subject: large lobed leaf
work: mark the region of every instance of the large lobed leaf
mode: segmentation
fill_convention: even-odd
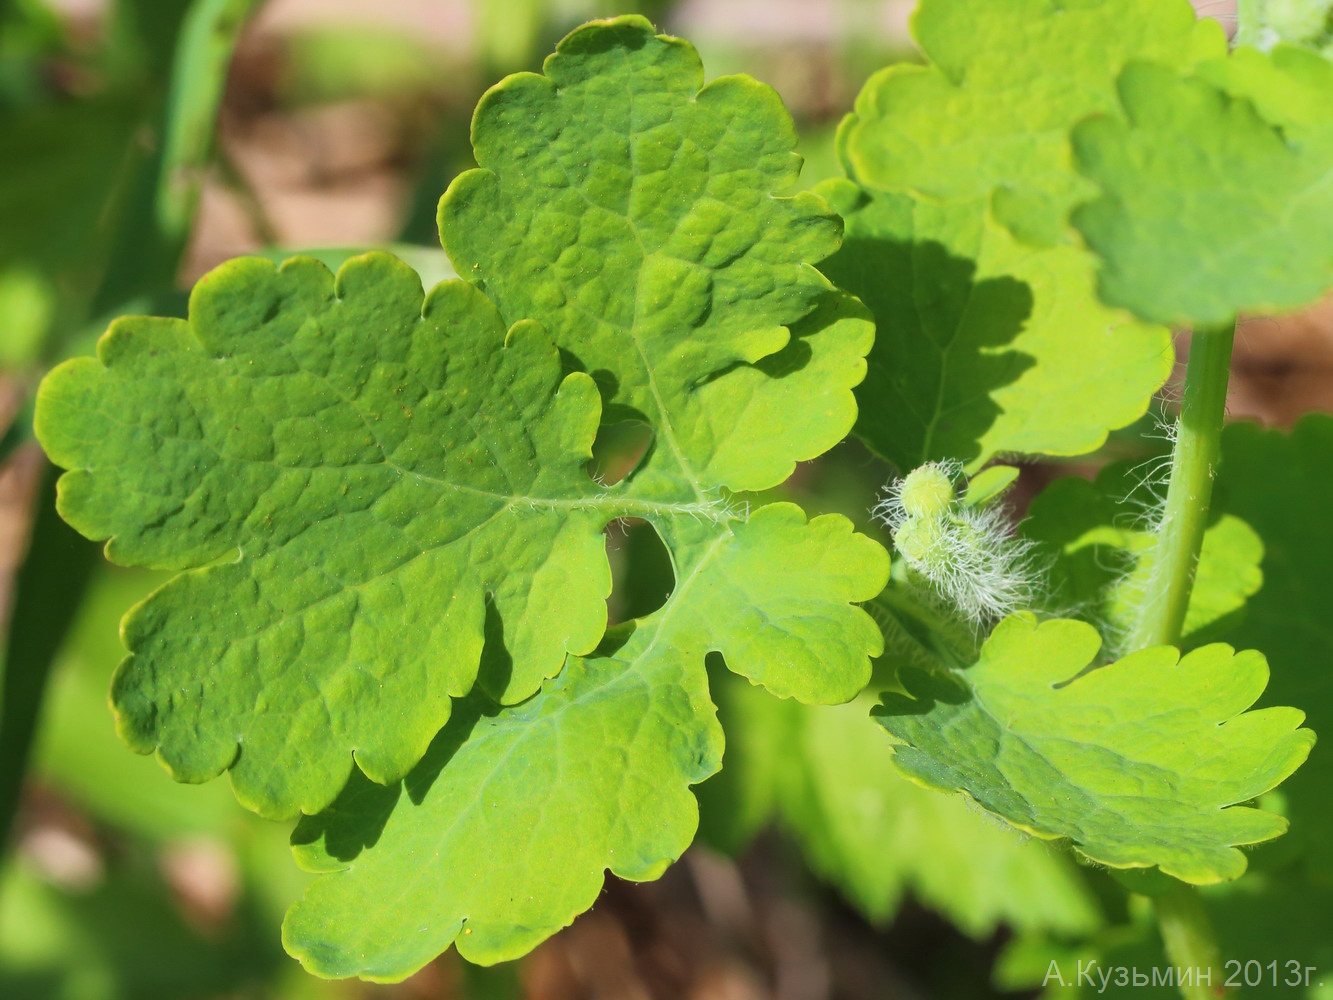
[[[939,202],[995,198],[998,220],[1038,243],[1063,242],[1067,213],[1091,189],[1069,166],[1067,131],[1072,124],[1090,113],[1115,109],[1115,78],[1129,59],[1149,59],[1186,68],[1203,57],[1221,57],[1226,51],[1225,35],[1215,22],[1197,20],[1191,5],[1181,0],[1078,0],[1023,0],[980,7],[961,0],[923,0],[913,18],[913,33],[930,62],[925,66],[892,66],[871,79],[857,101],[856,114],[844,128],[847,158],[858,176],[880,189],[910,191]]]
[[[726,76],[704,85],[702,66],[688,42],[654,35],[645,20],[629,17],[584,27],[564,40],[539,74],[515,74],[490,90],[478,105],[472,128],[477,168],[455,179],[439,205],[441,239],[459,274],[484,290],[508,321],[538,319],[571,362],[598,380],[613,418],[638,417],[654,428],[656,441],[630,491],[635,495],[670,493],[690,502],[716,483],[734,490],[763,490],[784,481],[797,461],[818,455],[844,434],[856,415],[851,387],[860,381],[871,337],[867,326],[817,344],[811,339],[841,316],[864,317],[861,306],[834,288],[812,265],[838,249],[841,226],[824,200],[806,192],[784,199],[772,195],[794,184],[800,168],[794,125],[774,90],[746,76]]]
[[[1202,884],[1238,877],[1245,869],[1245,857],[1236,847],[1272,839],[1288,827],[1284,818],[1243,804],[1286,779],[1308,755],[1315,734],[1299,727],[1304,714],[1288,707],[1247,711],[1263,691],[1269,674],[1262,655],[1213,643],[1182,656],[1172,647],[1153,647],[1101,667],[1093,667],[1101,641],[1095,629],[1081,621],[1053,620],[1038,624],[1032,616],[1020,615],[1004,619],[986,642],[975,665],[955,675],[908,669],[900,673],[908,694],[887,694],[876,718],[898,741],[894,759],[907,776],[931,788],[963,791],[1009,823],[1045,839],[1067,838],[1083,856],[1118,869],[1154,866],[1185,881]]]
[[[397,981],[453,943],[466,958],[483,964],[518,957],[591,904],[601,889],[604,868],[631,880],[654,878],[691,843],[698,813],[688,787],[718,770],[723,742],[709,695],[703,656],[716,649],[742,674],[779,664],[792,677],[820,676],[825,658],[861,655],[874,638],[873,625],[855,608],[820,608],[808,598],[812,578],[828,597],[847,601],[869,597],[862,581],[881,556],[870,540],[852,535],[845,519],[828,515],[807,523],[797,507],[779,503],[760,510],[731,536],[686,546],[676,592],[665,607],[627,629],[614,631],[597,658],[575,660],[532,700],[501,712],[474,702],[443,730],[431,752],[399,788],[386,789],[357,779],[327,812],[303,821],[294,835],[302,865],[331,874],[317,880],[284,925],[287,947],[318,974]],[[793,565],[742,582],[730,572],[736,561],[777,546],[789,553]],[[764,614],[763,626],[745,623],[748,614]]]
[[[300,258],[279,269],[254,259],[228,263],[202,280],[191,299],[191,320],[120,320],[99,345],[99,358],[71,361],[46,379],[39,402],[38,433],[53,460],[73,470],[61,481],[61,512],[87,536],[108,539],[108,556],[123,564],[185,570],[137,608],[123,629],[131,653],[112,684],[120,731],[134,749],[158,755],[179,780],[203,781],[230,767],[238,797],[261,813],[282,817],[323,807],[347,779],[353,760],[377,781],[395,780],[417,761],[449,712],[450,698],[467,694],[476,678],[487,611],[506,624],[505,641],[518,667],[492,687],[523,697],[560,668],[565,652],[590,652],[602,635],[610,581],[585,464],[599,419],[596,389],[586,374],[562,378],[557,352],[532,324],[506,333],[485,297],[462,283],[441,284],[424,304],[416,274],[388,255],[369,255],[347,264],[336,281],[322,265]]]
[[[717,769],[722,740],[700,670],[684,666],[674,642],[657,649],[658,630],[648,626],[609,657],[572,661],[560,676],[524,705],[497,712],[481,703],[462,706],[422,762],[399,787],[386,788],[357,777],[327,811],[302,821],[293,835],[299,863],[327,875],[318,878],[284,923],[286,948],[316,975],[394,981],[404,978],[456,942],[461,955],[483,964],[520,956],[591,904],[601,890],[606,867],[625,878],[653,879],[690,844],[695,828],[694,802],[687,787]]]
[[[1264,539],[1264,587],[1249,599],[1243,623],[1228,637],[1238,644],[1264,649],[1272,674],[1262,702],[1299,704],[1308,711],[1309,722],[1317,731],[1333,717],[1333,686],[1327,666],[1333,656],[1333,631],[1326,610],[1333,597],[1333,523],[1327,516],[1327,470],[1333,462],[1333,418],[1310,414],[1288,432],[1240,422],[1226,427],[1215,499],[1217,508],[1244,517]],[[1266,807],[1280,809],[1292,826],[1281,839],[1250,853],[1248,874],[1240,880],[1206,887],[1201,894],[1223,955],[1281,956],[1278,978],[1261,982],[1254,994],[1326,999],[1329,986],[1327,976],[1312,973],[1333,966],[1333,853],[1329,849],[1333,818],[1328,789],[1333,777],[1326,744],[1316,744],[1307,762],[1275,792],[1261,800]],[[1061,967],[1098,958],[1102,966],[1162,967],[1166,961],[1156,923],[1140,919],[1081,941]],[[1002,961],[1001,975],[1010,989],[1042,985],[1059,942],[1036,936],[1019,942]],[[1068,991],[1049,988],[1051,997]]]
[[[1125,117],[1094,117],[1073,130],[1073,143],[1079,169],[1101,187],[1101,196],[1078,210],[1073,220],[1103,259],[1099,285],[1103,299],[1155,322],[1215,324],[1230,322],[1238,312],[1288,310],[1309,303],[1333,285],[1333,64],[1305,50],[1281,47],[1270,56],[1243,49],[1230,59],[1201,64],[1196,78],[1182,78],[1173,68],[1147,63],[1130,63],[1121,74],[1117,88]]]
[[[863,308],[812,267],[838,244],[838,222],[817,196],[776,197],[798,171],[792,123],[771,90],[739,76],[705,86],[694,50],[632,17],[589,24],[563,41],[541,77],[525,73],[498,84],[482,102],[473,127],[481,169],[459,177],[441,203],[442,238],[465,282],[443,282],[424,297],[417,277],[395,258],[375,253],[346,262],[335,277],[313,259],[232,262],[203,279],[193,295],[189,322],[131,319],[116,323],[93,358],[62,365],[42,387],[38,432],[66,474],[61,510],[120,561],[182,571],[126,618],[127,658],[112,690],[123,736],[185,780],[202,781],[229,768],[239,798],[265,815],[314,814],[299,826],[300,862],[326,872],[287,921],[287,946],[321,974],[401,979],[461,935],[463,953],[486,962],[520,954],[592,902],[606,868],[632,878],[651,878],[688,845],[696,822],[690,787],[716,769],[721,749],[703,665],[709,651],[779,696],[845,702],[864,686],[883,639],[858,602],[872,598],[887,580],[887,554],[838,515],[810,520],[788,503],[748,510],[730,491],[770,488],[849,431],[873,329]],[[669,547],[677,588],[658,612],[603,640],[610,576],[600,532],[612,519],[646,518]],[[593,481],[586,468],[599,422],[644,420],[655,439],[641,465],[613,487]]]
[[[1087,115],[1116,109],[1115,75],[1132,58],[1155,58],[1180,67],[1225,52],[1225,39],[1215,24],[1199,24],[1184,0],[1089,0],[1075,4],[1028,0],[978,6],[963,0],[923,0],[912,24],[928,65],[891,67],[870,78],[839,133],[839,152],[849,178],[819,188],[848,220],[845,247],[824,266],[828,273],[872,307],[880,329],[860,396],[858,432],[876,450],[904,469],[935,459],[960,459],[975,469],[1000,452],[1078,454],[1098,448],[1109,430],[1134,421],[1169,374],[1172,352],[1167,332],[1102,305],[1096,297],[1094,258],[1072,240],[1065,221],[1069,209],[1093,190],[1069,163],[1068,129]]]

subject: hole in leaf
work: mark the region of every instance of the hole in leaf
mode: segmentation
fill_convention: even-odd
[[[608,559],[612,568],[613,588],[608,600],[608,620],[613,624],[644,617],[662,607],[674,589],[675,577],[671,554],[655,529],[648,521],[634,518],[611,522],[606,531]]]
[[[626,420],[602,425],[598,432],[592,451],[593,456],[587,466],[588,474],[596,481],[605,486],[613,486],[631,475],[642,463],[652,447],[654,436],[651,427],[645,422],[638,420]]]

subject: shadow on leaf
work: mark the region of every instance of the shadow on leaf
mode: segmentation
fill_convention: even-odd
[[[871,710],[871,715],[876,718],[893,716],[926,715],[933,711],[937,704],[960,705],[972,699],[972,692],[962,680],[948,673],[905,666],[899,670],[899,682],[910,692],[910,696],[897,692],[885,692],[881,697],[881,705]]]
[[[356,769],[341,793],[329,807],[317,814],[301,817],[290,838],[293,848],[322,842],[323,851],[331,858],[344,862],[352,861],[364,850],[375,846],[405,789],[412,803],[419,805],[443,768],[469,737],[480,718],[487,714],[494,714],[500,710],[479,694],[455,701],[452,717],[446,726],[437,733],[424,756],[403,781],[387,786],[378,784]]]
[[[977,262],[955,255],[939,242],[918,240],[914,234],[914,202],[907,196],[884,194],[870,196],[845,182],[824,192],[847,219],[843,247],[820,267],[833,282],[858,296],[872,311],[877,325],[876,343],[868,359],[868,374],[857,392],[860,409],[856,432],[876,451],[905,471],[932,459],[957,458],[966,462],[980,456],[983,438],[1002,411],[992,398],[995,391],[1013,383],[1037,362],[1032,356],[1009,347],[1031,317],[1035,297],[1029,285],[1007,276],[976,281]]]

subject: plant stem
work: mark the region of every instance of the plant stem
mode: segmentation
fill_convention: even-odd
[[[83,593],[101,556],[98,546],[83,539],[57,515],[54,486],[60,472],[43,459],[42,478],[28,551],[15,581],[15,597],[8,634],[3,641],[3,674],[0,678],[0,776],[0,856],[4,855],[18,811],[25,773],[52,663],[80,605]]]
[[[262,0],[194,0],[186,11],[175,44],[175,60],[161,131],[162,147],[153,161],[143,167],[93,307],[94,316],[111,312],[138,295],[171,288],[190,233],[213,148],[215,126],[233,50],[247,18]],[[17,814],[24,775],[52,663],[99,558],[99,547],[81,538],[58,517],[54,505],[57,470],[47,467],[27,557],[17,577],[15,602],[8,635],[3,640],[3,671],[0,708],[0,851],[4,850]]]
[[[1152,898],[1169,963],[1180,972],[1185,972],[1189,979],[1178,979],[1182,996],[1187,1000],[1211,1000],[1224,994],[1221,958],[1213,930],[1198,893],[1191,886],[1177,882],[1171,888]],[[1200,983],[1200,973],[1206,972],[1208,977]]]
[[[1234,330],[1231,326],[1196,330],[1191,345],[1163,516],[1156,530],[1156,552],[1153,573],[1129,647],[1131,651],[1179,642],[1209,513],[1215,471],[1218,463]]]
[[[1234,326],[1196,330],[1192,340],[1163,516],[1156,530],[1156,557],[1141,616],[1131,637],[1130,650],[1180,642],[1210,509],[1213,482],[1219,459]],[[1220,959],[1214,931],[1195,888],[1179,882],[1152,899],[1169,961],[1178,969],[1196,972],[1187,985],[1183,982],[1179,985],[1185,1000],[1202,1000],[1223,995]],[[1196,982],[1198,970],[1210,970],[1208,985]]]
[[[95,316],[115,311],[129,297],[174,288],[180,263],[187,246],[207,172],[213,160],[216,126],[232,55],[248,17],[263,0],[193,0],[182,21],[175,46],[172,74],[158,131],[160,148],[142,167],[125,210],[125,219],[114,242],[109,264],[93,307]]]

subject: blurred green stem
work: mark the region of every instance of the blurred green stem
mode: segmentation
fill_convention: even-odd
[[[109,265],[93,309],[94,315],[114,311],[120,303],[139,294],[174,287],[181,258],[187,247],[206,175],[212,160],[218,116],[234,49],[247,19],[264,0],[194,0],[185,15],[176,44],[170,85],[158,135],[158,149],[145,165],[125,213],[125,223],[118,234]]]
[[[0,851],[8,842],[18,808],[22,786],[52,662],[81,603],[81,599],[99,557],[98,546],[80,537],[56,512],[55,498],[58,470],[45,461],[28,551],[15,580],[15,595],[5,647],[3,686],[0,690],[0,810]]]
[[[23,398],[8,425],[0,436],[0,465],[6,464],[17,449],[34,440],[32,432],[32,415],[34,402],[29,394]]]
[[[1176,881],[1171,888],[1152,898],[1167,957],[1171,965],[1188,976],[1179,981],[1180,991],[1185,1000],[1209,1000],[1224,995],[1222,966],[1218,947],[1210,921],[1198,892],[1191,886]],[[1206,973],[1207,979],[1201,982],[1199,973]]]
[[[232,56],[243,25],[262,0],[196,0],[188,7],[175,42],[172,70],[155,156],[142,169],[112,250],[109,265],[93,304],[93,315],[115,312],[135,296],[172,288],[189,239],[204,180],[213,152],[217,117]],[[51,665],[98,558],[98,549],[63,523],[55,509],[56,469],[46,466],[29,550],[17,577],[14,606],[6,642],[3,688],[0,696],[0,845],[7,843],[15,815]]]
[[[225,91],[229,67],[243,26],[262,0],[196,0],[185,17],[176,51],[164,128],[162,160],[158,175],[155,201],[157,225],[179,257],[190,234],[214,144],[217,116]]]
[[[280,244],[280,238],[256,192],[230,155],[224,150],[220,150],[217,159],[217,165],[222,181],[239,202],[240,206],[251,226],[258,243],[267,247]]]

